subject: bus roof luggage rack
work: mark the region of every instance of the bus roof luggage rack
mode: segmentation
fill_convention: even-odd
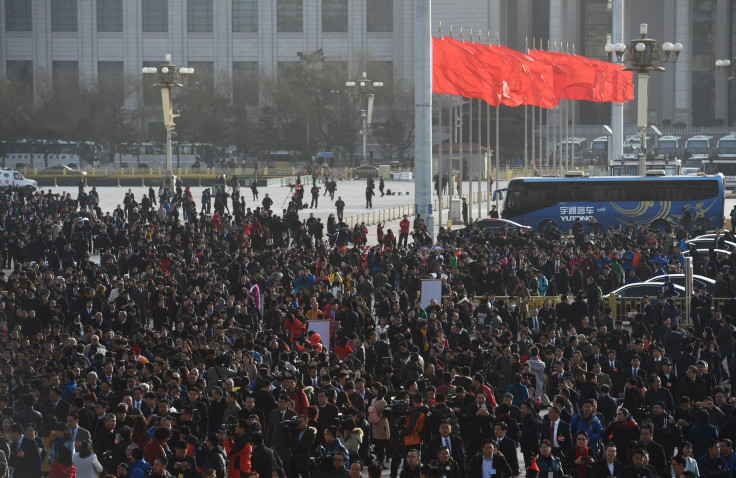
[[[569,171],[565,172],[564,176],[567,177],[584,177],[588,176],[584,171],[574,170],[573,171]]]
[[[664,170],[658,170],[660,169],[654,170],[655,169],[651,170],[647,170],[645,174],[647,176],[654,176],[656,177],[661,176],[665,176],[666,174]]]

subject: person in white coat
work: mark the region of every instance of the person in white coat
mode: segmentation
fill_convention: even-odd
[[[540,398],[544,390],[544,376],[545,362],[538,357],[539,351],[536,346],[529,349],[529,358],[527,362],[530,366],[530,372],[535,376],[536,386],[534,389],[534,397]]]
[[[99,474],[104,470],[96,455],[92,450],[92,444],[88,441],[84,441],[78,446],[77,451],[73,456],[73,463],[76,469],[77,474],[77,478],[98,478]]]

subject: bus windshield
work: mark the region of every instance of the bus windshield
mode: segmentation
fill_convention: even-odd
[[[671,140],[660,140],[659,145],[659,153],[677,153],[678,149],[677,141]]]
[[[732,153],[730,154],[736,153],[736,138],[732,139],[723,139],[719,140],[718,149],[719,147],[719,153]]]
[[[687,150],[692,153],[708,153],[708,141],[702,140],[688,140],[687,145]]]

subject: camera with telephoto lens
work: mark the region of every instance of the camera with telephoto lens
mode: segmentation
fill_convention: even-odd
[[[298,431],[299,428],[298,421],[297,417],[295,417],[290,419],[282,421],[280,425],[281,425],[282,430],[286,432],[294,432]]]
[[[229,415],[224,423],[220,426],[220,430],[226,434],[233,436],[235,435],[235,428],[237,424],[237,419],[231,415]]]
[[[319,471],[330,471],[333,467],[333,460],[335,453],[328,453],[324,446],[319,446],[316,450],[316,455],[310,458],[310,471],[316,472]]]

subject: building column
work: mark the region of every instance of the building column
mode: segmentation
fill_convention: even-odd
[[[692,44],[691,11],[690,0],[676,0],[675,5],[675,36],[676,40],[684,45],[683,50],[678,60],[674,65],[676,80],[674,87],[674,102],[675,106],[673,122],[683,122],[688,126],[692,126],[692,76],[691,72],[692,56]]]
[[[717,0],[716,8],[717,12],[715,34],[715,58],[723,60],[728,59],[733,61],[733,57],[731,56],[729,22],[730,14],[729,10],[730,6],[730,0]],[[726,127],[730,124],[729,119],[729,84],[728,80],[729,74],[725,74],[720,72],[716,72],[715,77],[715,115],[714,120],[719,119],[724,119]],[[711,67],[716,68],[712,64]]]

